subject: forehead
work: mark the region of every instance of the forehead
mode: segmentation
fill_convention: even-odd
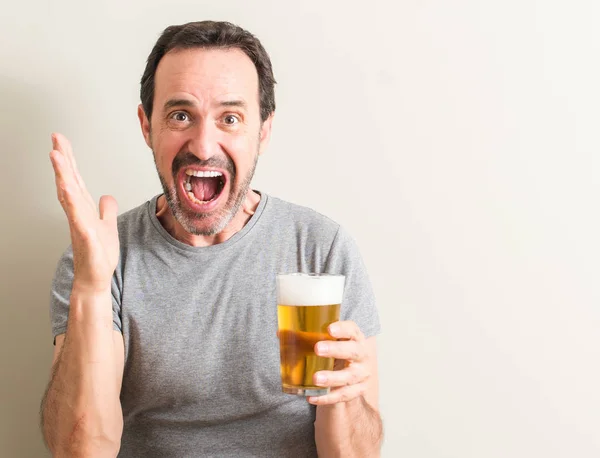
[[[184,93],[196,98],[200,103],[207,102],[222,97],[235,95],[244,98],[248,104],[258,104],[258,77],[256,69],[249,57],[242,51],[238,49],[209,49],[195,48],[191,49],[170,51],[160,61],[155,76],[155,102],[159,104],[176,93],[180,95]]]

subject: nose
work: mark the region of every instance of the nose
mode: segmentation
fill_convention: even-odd
[[[190,152],[201,160],[207,160],[216,155],[219,147],[218,140],[218,130],[214,124],[208,120],[201,120],[203,121],[197,123],[197,124],[191,133],[192,136],[189,141],[188,147]]]

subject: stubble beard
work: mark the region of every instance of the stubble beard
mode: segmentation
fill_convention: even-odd
[[[153,149],[153,155],[155,164],[167,203],[175,219],[188,233],[198,236],[211,236],[222,232],[240,210],[246,198],[258,161],[258,154],[256,154],[253,165],[236,192],[233,188],[235,184],[237,173],[234,165],[230,158],[224,159],[211,159],[202,161],[190,153],[179,153],[174,160],[172,168],[173,185],[169,186],[160,171],[156,159],[156,155]],[[178,195],[176,187],[176,177],[181,168],[193,165],[212,167],[220,166],[229,172],[229,180],[227,184],[230,189],[229,195],[225,206],[209,213],[200,213],[191,211],[184,207]],[[215,222],[207,227],[198,227],[198,223],[210,218],[216,218]]]

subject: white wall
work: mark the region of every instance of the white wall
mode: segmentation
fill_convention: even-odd
[[[272,57],[276,75],[278,108],[272,145],[260,163],[254,187],[315,208],[346,225],[362,248],[379,300],[384,331],[380,338],[381,403],[387,431],[383,457],[440,458],[600,457],[600,339],[598,214],[600,125],[600,8],[596,1],[433,1],[305,2],[96,1],[39,1],[4,4],[0,20],[1,253],[0,457],[45,456],[37,426],[37,409],[48,375],[52,347],[48,316],[48,289],[56,259],[68,242],[67,226],[55,197],[52,170],[48,159],[50,131],[59,130],[72,139],[83,175],[93,195],[114,194],[123,212],[160,191],[153,163],[137,126],[138,83],[148,52],[165,25],[202,19],[224,19],[239,23],[259,36]]]

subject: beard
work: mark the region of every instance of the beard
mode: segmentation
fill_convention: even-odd
[[[201,160],[191,153],[184,151],[178,153],[173,161],[171,169],[174,185],[168,185],[156,162],[156,155],[153,150],[155,164],[167,203],[177,222],[189,233],[199,236],[210,236],[221,233],[239,211],[243,204],[249,190],[258,160],[258,153],[250,170],[236,189],[235,185],[237,176],[237,169],[229,156],[213,157],[207,160]],[[208,213],[196,213],[183,205],[177,191],[177,177],[181,169],[194,165],[201,167],[221,168],[227,171],[229,175],[228,181],[229,193],[227,201],[222,207]],[[221,192],[225,192],[224,188]]]

